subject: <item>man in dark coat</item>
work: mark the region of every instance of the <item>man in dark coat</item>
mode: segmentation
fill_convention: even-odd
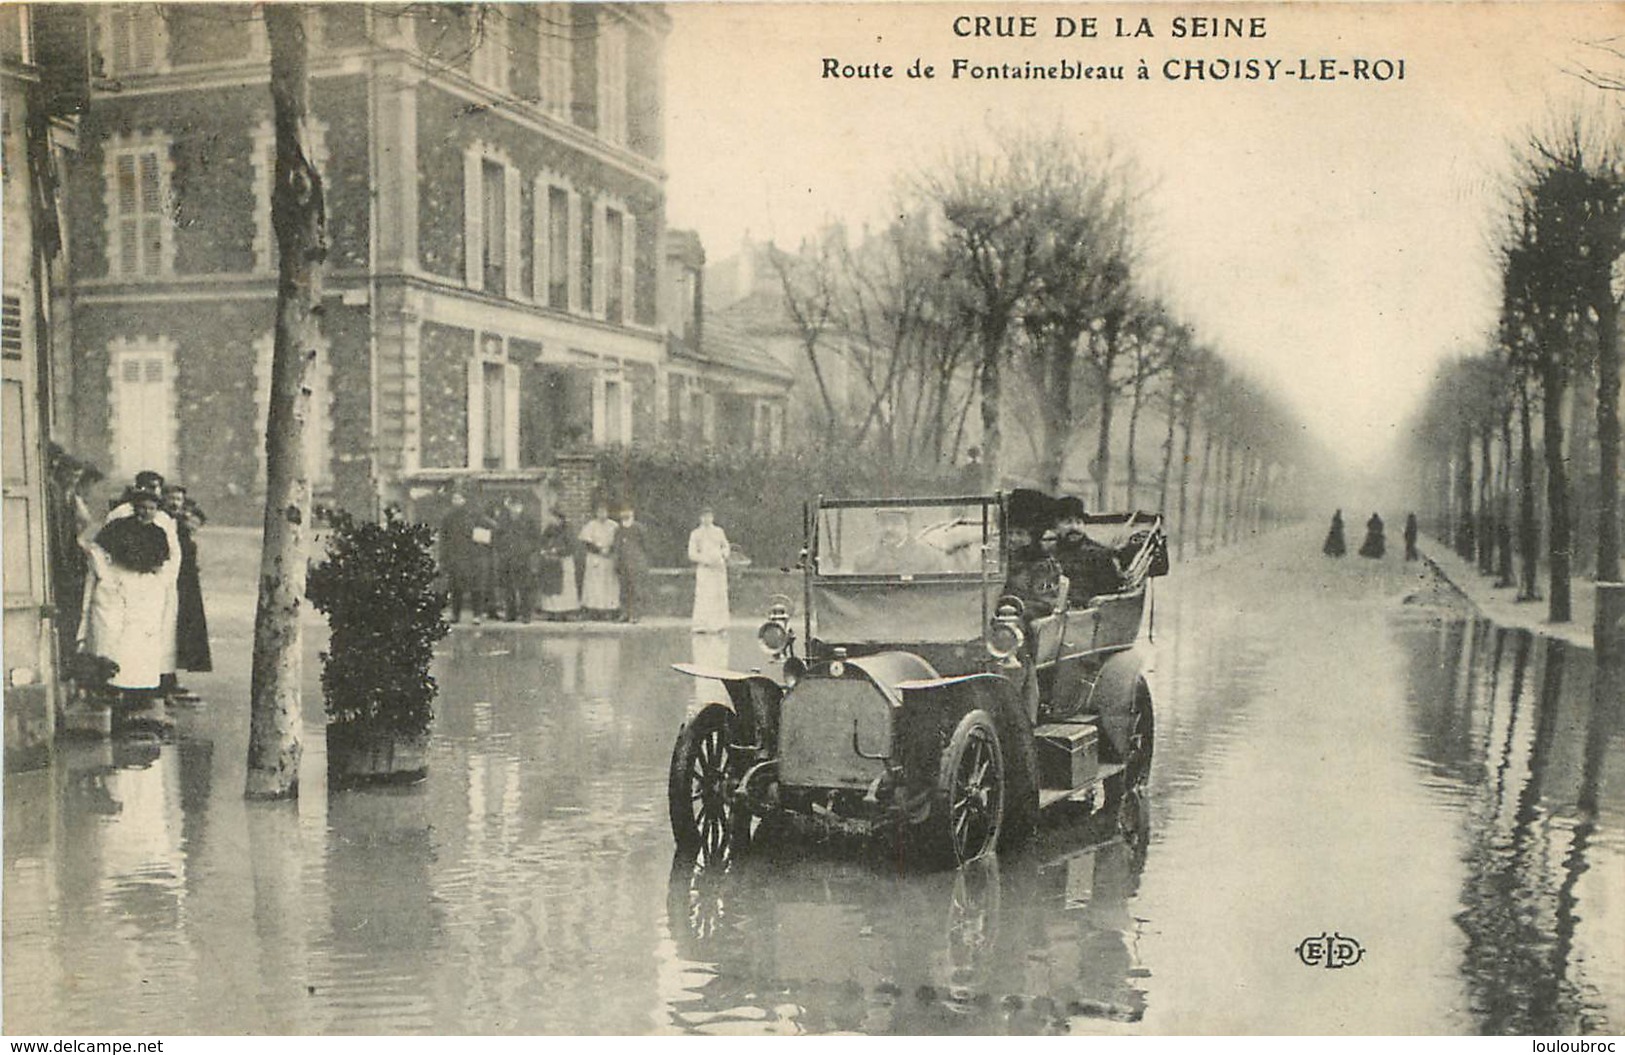
[[[1346,554],[1346,548],[1344,524],[1340,509],[1335,511],[1323,547],[1323,553],[1328,556],[1340,558]]]
[[[469,602],[474,623],[479,625],[486,610],[490,581],[490,560],[491,525],[488,520],[471,509],[465,496],[460,492],[454,492],[450,497],[451,508],[441,522],[439,536],[439,556],[441,567],[446,577],[451,609],[451,622],[460,622],[465,596]],[[483,541],[478,541],[476,532],[483,532]]]
[[[1404,530],[1405,561],[1414,561],[1419,559],[1419,552],[1417,547],[1419,528],[1416,514],[1408,513]],[[1504,535],[1506,527],[1503,523],[1500,527]]]
[[[1123,574],[1117,558],[1111,550],[1088,536],[1083,501],[1075,496],[1066,496],[1057,501],[1057,531],[1059,539],[1056,555],[1063,572],[1069,580],[1069,607],[1085,607],[1091,598],[1118,592],[1123,586]]]
[[[196,535],[206,521],[206,516],[198,505],[189,498],[185,486],[170,484],[164,488],[164,508],[175,521],[180,548],[180,561],[177,582],[176,641],[176,665],[178,670],[205,672],[212,670],[212,659],[200,579]],[[185,688],[175,683],[172,691],[177,695],[188,695]]]
[[[542,544],[540,524],[528,514],[520,497],[509,494],[500,508],[495,526],[492,546],[495,560],[495,573],[498,594],[508,621],[530,622],[535,602],[536,564]]]
[[[631,623],[637,622],[649,563],[646,548],[646,535],[644,526],[636,522],[634,510],[630,506],[620,514],[620,527],[616,537],[616,566],[621,588],[621,621]]]

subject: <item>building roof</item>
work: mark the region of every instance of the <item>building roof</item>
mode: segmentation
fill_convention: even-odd
[[[705,320],[702,338],[697,348],[689,345],[673,336],[668,339],[668,352],[673,359],[749,374],[787,386],[793,382],[793,372],[774,356],[760,347],[760,343],[726,322],[718,321],[708,314]]]

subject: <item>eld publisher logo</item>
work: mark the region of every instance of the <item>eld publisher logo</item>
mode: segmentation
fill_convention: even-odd
[[[1338,969],[1355,965],[1363,958],[1364,950],[1358,941],[1334,932],[1304,939],[1296,949],[1297,955],[1306,966],[1320,966],[1329,969]]]

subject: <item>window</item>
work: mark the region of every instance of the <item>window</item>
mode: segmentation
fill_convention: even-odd
[[[587,268],[591,276],[590,301],[594,316],[618,323],[630,323],[633,318],[632,294],[635,280],[633,265],[635,246],[635,221],[620,203],[600,199],[594,210],[593,234]]]
[[[626,26],[621,21],[610,21],[600,15],[598,46],[598,132],[603,139],[618,145],[625,145],[627,138],[627,47]]]
[[[624,315],[626,286],[623,273],[624,255],[624,226],[622,213],[613,209],[607,209],[605,215],[605,236],[604,268],[606,277],[605,304],[605,316],[610,322],[626,322]]]
[[[253,150],[255,209],[254,258],[256,269],[261,272],[275,271],[277,264],[277,253],[271,219],[271,200],[274,180],[275,136],[273,122],[267,117],[255,128]],[[325,181],[327,169],[327,124],[311,118],[308,128],[314,166]]]
[[[511,469],[519,467],[520,438],[519,367],[507,361],[505,343],[501,335],[485,334],[480,337],[479,351],[468,366],[468,452],[467,467],[473,469]]]
[[[327,344],[321,341],[317,346],[317,356],[307,369],[306,380],[310,392],[305,433],[305,466],[307,477],[315,489],[331,484],[331,443],[332,423],[331,400],[331,360]],[[254,362],[256,430],[250,440],[256,452],[256,480],[262,490],[266,482],[265,438],[270,398],[274,333],[265,333],[254,344],[255,358]]]
[[[465,281],[468,287],[497,295],[517,298],[520,294],[520,268],[516,266],[519,256],[519,173],[504,156],[477,144],[465,153],[464,181],[465,255]]]
[[[472,77],[484,86],[500,92],[508,92],[510,79],[508,17],[499,5],[480,5],[477,9],[477,21],[474,29],[475,37],[471,68]]]
[[[22,301],[20,296],[8,293],[3,295],[3,307],[0,311],[0,339],[0,359],[19,360],[23,359],[24,345]]]
[[[130,340],[122,338],[114,341],[109,348],[110,406],[114,475],[129,478],[139,471],[150,469],[169,476],[175,470],[175,416],[174,395],[175,343],[171,340]]]
[[[617,372],[600,374],[594,401],[595,409],[594,438],[596,443],[603,446],[620,446],[629,444],[632,440],[631,417],[631,386],[623,375]]]
[[[104,170],[106,206],[109,226],[107,239],[108,273],[113,276],[131,277],[169,274],[173,263],[173,228],[169,213],[171,167],[168,138],[150,137],[114,137],[107,150]]]
[[[115,77],[141,73],[161,72],[164,68],[167,49],[167,35],[161,8],[155,4],[109,5],[101,14],[102,45],[100,49],[106,75]]]
[[[487,293],[502,294],[506,292],[505,275],[508,263],[505,256],[506,207],[505,200],[505,171],[503,165],[486,159],[482,164],[483,210],[483,235],[482,242],[483,288]]]
[[[570,119],[572,71],[571,54],[573,43],[572,20],[574,15],[568,3],[548,3],[542,5],[539,30],[541,102],[544,110],[549,114],[562,120]]]
[[[571,261],[572,195],[565,187],[538,181],[536,224],[538,228],[538,243],[535,247],[534,258],[537,262],[535,298],[549,307],[564,310],[571,308]]]

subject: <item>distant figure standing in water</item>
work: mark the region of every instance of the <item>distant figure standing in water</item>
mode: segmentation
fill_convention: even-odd
[[[1359,551],[1359,556],[1376,559],[1384,557],[1385,551],[1384,523],[1378,514],[1373,513],[1367,523],[1367,532],[1366,537]]]
[[[1340,509],[1334,512],[1329,531],[1323,546],[1323,553],[1328,556],[1335,557],[1343,557],[1346,553],[1346,546],[1344,525]]]
[[[727,630],[731,619],[728,595],[727,564],[731,548],[723,529],[714,523],[714,511],[706,506],[700,512],[700,524],[691,533],[688,545],[688,558],[696,565],[695,596],[692,619],[692,630],[696,632],[719,632]]]
[[[1404,530],[1405,556],[1405,561],[1414,561],[1420,558],[1417,548],[1417,543],[1419,532],[1417,519],[1415,513],[1408,513]]]

